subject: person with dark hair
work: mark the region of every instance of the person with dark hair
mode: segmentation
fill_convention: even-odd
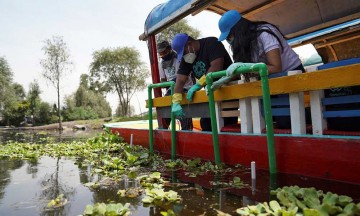
[[[159,42],[157,45],[157,52],[161,59],[159,63],[159,71],[161,82],[172,81],[176,82],[176,73],[179,67],[180,62],[178,61],[176,52],[172,49],[170,44],[169,43],[169,42],[164,40],[164,41]],[[184,118],[180,119],[181,126],[181,130],[192,130],[193,128],[192,119],[190,118]],[[191,77],[189,77],[185,84],[183,88],[183,92],[186,92],[190,89],[193,84]],[[166,118],[164,119],[165,123],[163,124],[164,128],[168,129],[169,126],[171,121],[171,118]],[[171,95],[171,93],[170,88],[167,88],[166,90],[165,96],[167,96]]]
[[[218,23],[221,34],[218,40],[221,41],[226,40],[230,45],[233,55],[234,62],[256,63],[261,62],[267,65],[269,74],[295,70],[305,71],[299,57],[288,44],[284,36],[279,29],[279,28],[272,24],[262,21],[254,22],[242,17],[238,11],[234,10],[231,10],[223,14]],[[250,76],[254,76],[254,74],[250,74]]]
[[[226,69],[227,67],[231,65],[232,61],[223,44],[214,37],[203,38],[196,40],[186,34],[176,34],[172,41],[172,47],[177,53],[178,60],[181,61],[177,74],[175,90],[172,101],[173,102],[172,111],[176,116],[184,115],[180,104],[182,100],[182,90],[185,83],[191,73],[192,73],[197,80],[196,84],[190,88],[187,94],[187,100],[191,102],[195,92],[201,90],[206,84],[206,74],[210,72],[214,72]],[[211,123],[210,118],[201,118],[200,124],[203,131],[211,131]],[[237,118],[229,117],[224,119],[224,123],[225,125],[237,123]]]
[[[234,62],[227,70],[227,76],[234,76],[233,73],[237,68],[247,63],[257,63],[261,62],[267,65],[269,75],[270,74],[298,70],[305,71],[303,66],[299,57],[288,44],[284,36],[279,29],[279,28],[272,24],[262,21],[254,22],[242,17],[238,11],[234,10],[230,10],[223,14],[218,23],[221,34],[218,39],[220,41],[226,40],[230,45],[233,56]],[[290,117],[286,116],[273,117],[279,128],[291,128]],[[212,89],[218,88],[230,80],[222,77],[218,82],[214,82]],[[255,77],[259,79],[259,73],[247,73],[243,75],[248,82],[250,77]],[[271,97],[283,97],[280,95],[276,95]]]

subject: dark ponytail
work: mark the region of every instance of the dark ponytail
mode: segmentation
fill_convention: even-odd
[[[280,30],[274,25],[267,22],[261,21],[257,22],[253,22],[243,17],[235,24],[230,33],[230,34],[234,35],[234,41],[231,47],[233,55],[234,62],[253,62],[251,58],[252,53],[258,53],[259,49],[258,44],[258,37],[262,32],[266,32],[274,36],[278,41],[282,50],[283,47],[279,38],[271,29],[266,27],[260,28],[263,25],[267,24],[271,25],[279,31],[282,36],[283,36]]]

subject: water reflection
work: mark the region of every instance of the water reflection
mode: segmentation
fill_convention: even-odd
[[[92,130],[93,129],[85,130],[66,130],[62,131],[54,130],[43,130],[45,131],[37,130],[28,130],[6,129],[0,129],[0,144],[9,141],[14,141],[24,143],[48,143],[49,141],[58,142],[67,142],[75,140],[84,141],[91,137],[93,137],[102,132],[102,129]]]
[[[114,185],[102,186],[95,190],[85,187],[84,183],[106,180],[90,174],[90,166],[83,166],[71,159],[43,157],[36,161],[0,160],[0,215],[77,215],[82,214],[87,204],[94,204],[98,202],[110,203],[111,202],[130,203],[132,215],[160,215],[162,211],[172,210],[178,215],[217,215],[215,209],[234,215],[237,208],[248,205],[252,205],[269,200],[270,196],[269,190],[276,184],[280,187],[287,185],[298,185],[302,187],[309,187],[313,186],[320,190],[331,191],[335,193],[348,195],[359,201],[360,186],[337,182],[280,174],[274,178],[270,178],[269,172],[258,170],[256,182],[252,182],[250,174],[247,170],[238,171],[226,176],[206,175],[192,178],[181,172],[167,172],[163,173],[171,183],[186,183],[179,186],[166,187],[166,190],[176,190],[182,198],[182,202],[176,204],[162,203],[156,206],[144,206],[141,201],[144,195],[133,198],[120,197],[117,193],[118,189],[134,188],[139,187],[139,182],[126,178]],[[235,176],[240,177],[248,186],[241,188],[234,188],[212,187],[209,182],[216,180],[226,181],[231,179]],[[64,206],[54,209],[48,209],[47,204],[50,200],[56,198],[60,193],[64,195],[69,202]]]

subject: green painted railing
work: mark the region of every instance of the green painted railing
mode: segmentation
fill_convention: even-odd
[[[268,152],[270,173],[276,173],[276,158],[274,144],[274,136],[272,116],[271,107],[269,86],[268,79],[268,73],[267,66],[262,63],[257,63],[255,64],[247,64],[246,66],[242,66],[238,68],[234,71],[234,74],[239,75],[244,73],[255,72],[260,72],[262,90],[263,98],[263,102],[265,114],[266,129]],[[219,145],[218,140],[218,135],[217,122],[215,110],[214,92],[210,89],[214,79],[220,78],[226,75],[226,70],[214,72],[207,74],[206,79],[208,93],[208,97],[210,113],[212,130],[212,134],[214,151],[215,160],[216,164],[220,164],[221,162]]]
[[[153,105],[152,94],[152,89],[155,88],[159,88],[170,87],[171,91],[171,96],[172,94],[173,96],[175,83],[172,81],[168,81],[170,82],[165,82],[154,84],[150,84],[148,87],[148,105],[149,111],[148,109],[149,121],[149,139],[150,151],[150,155],[153,155],[154,148],[153,127],[152,109]],[[171,111],[171,137],[172,147],[171,152],[172,160],[176,160],[176,127],[175,116]]]

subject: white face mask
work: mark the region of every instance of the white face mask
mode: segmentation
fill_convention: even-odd
[[[195,53],[191,53],[188,47],[188,50],[189,52],[183,56],[185,62],[192,64],[195,60],[197,56],[196,55],[193,47],[193,52]]]

